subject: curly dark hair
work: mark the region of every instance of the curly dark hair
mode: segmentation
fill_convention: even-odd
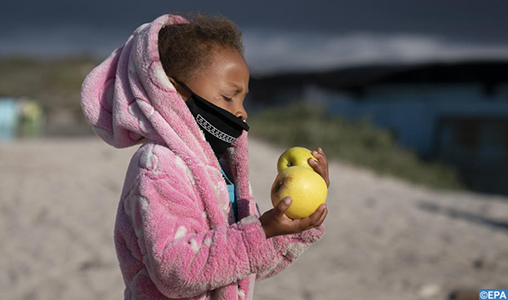
[[[158,36],[158,44],[160,59],[166,74],[169,76],[174,77],[185,82],[191,80],[199,71],[204,69],[209,66],[211,62],[210,58],[217,49],[225,48],[229,47],[236,50],[243,55],[244,49],[241,38],[241,31],[234,22],[223,16],[213,16],[198,12],[196,13],[181,15],[190,23],[167,25],[160,30]]]

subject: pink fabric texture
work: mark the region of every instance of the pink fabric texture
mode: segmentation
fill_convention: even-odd
[[[167,77],[160,62],[158,48],[158,31],[168,24],[187,22],[179,16],[163,15],[152,22],[141,26],[132,34],[124,45],[116,50],[87,76],[82,87],[82,109],[88,121],[97,135],[112,146],[120,148],[141,144],[129,165],[118,209],[115,230],[115,243],[121,270],[126,285],[124,299],[251,299],[255,280],[273,276],[287,267],[324,234],[324,226],[293,235],[280,236],[266,239],[250,189],[248,178],[248,155],[247,132],[242,134],[219,162],[184,102]],[[234,181],[240,222],[235,223],[226,185],[220,169],[221,165]]]

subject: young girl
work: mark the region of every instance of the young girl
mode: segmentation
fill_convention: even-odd
[[[283,214],[290,205],[290,197],[261,216],[252,197],[248,180],[247,113],[243,106],[243,100],[248,91],[249,71],[243,56],[239,29],[229,19],[198,14],[187,20],[179,16],[164,15],[138,28],[122,47],[116,50],[87,76],[82,87],[82,108],[88,121],[99,136],[112,146],[125,147],[142,144],[131,160],[118,209],[115,231],[115,243],[121,270],[126,285],[124,299],[252,299],[254,281],[272,276],[284,269],[324,234],[323,221],[327,213],[325,206],[321,206],[311,217],[293,221]],[[309,162],[329,185],[327,159],[319,148],[313,155],[319,160]]]

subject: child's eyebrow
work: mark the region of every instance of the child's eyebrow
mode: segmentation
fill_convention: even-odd
[[[237,83],[229,83],[229,87],[230,86],[236,89],[236,92],[242,92],[244,90],[242,86]],[[247,86],[247,91],[246,89],[245,93],[246,95],[249,91]]]

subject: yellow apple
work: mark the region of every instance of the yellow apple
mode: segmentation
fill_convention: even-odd
[[[327,196],[327,186],[323,178],[316,172],[300,166],[293,166],[284,169],[277,175],[271,189],[271,198],[274,208],[282,200],[286,197],[292,197],[292,202],[289,208],[286,212],[287,216],[292,219],[299,219],[307,217],[314,213],[321,204],[325,203]]]
[[[277,171],[280,172],[287,167],[296,166],[304,167],[308,169],[315,170],[309,165],[308,160],[310,158],[317,160],[312,154],[312,151],[303,147],[293,147],[288,149],[283,153],[281,155],[278,160],[277,165]]]

